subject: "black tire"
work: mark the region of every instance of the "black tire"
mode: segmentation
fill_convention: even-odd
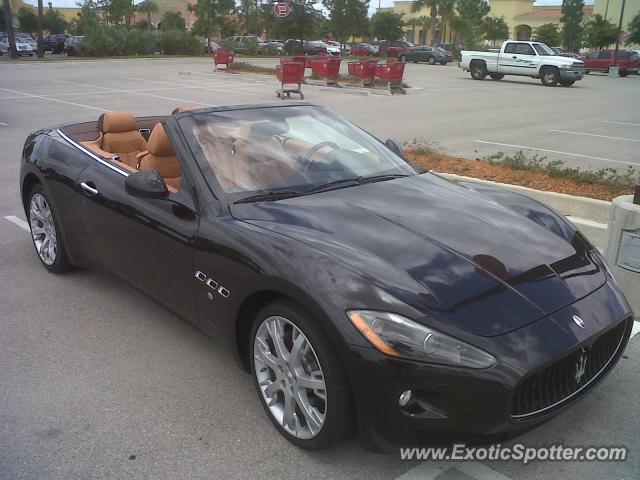
[[[317,450],[337,444],[347,436],[353,430],[353,410],[349,386],[346,373],[333,346],[313,316],[291,300],[279,300],[269,304],[260,311],[254,320],[249,343],[249,355],[252,375],[258,396],[269,419],[285,438],[298,447],[308,450]],[[298,438],[287,431],[273,415],[267,405],[259,385],[257,376],[254,352],[254,344],[260,325],[271,317],[282,317],[298,328],[306,337],[312,349],[315,353],[325,381],[326,409],[324,422],[319,432],[311,438],[305,439]]]
[[[69,261],[59,228],[57,218],[57,214],[54,206],[41,185],[37,184],[31,190],[27,198],[26,209],[31,233],[33,227],[33,223],[38,221],[31,211],[31,203],[35,195],[39,195],[44,198],[51,213],[56,246],[55,260],[50,264],[46,263],[38,251],[33,233],[32,234],[32,241],[38,257],[44,266],[49,272],[56,273],[64,273],[73,269],[72,265]],[[32,223],[32,214],[34,218]]]
[[[419,62],[416,60],[411,61],[416,64]]]
[[[575,82],[574,80],[560,80],[559,83],[561,86],[566,87],[572,86]]]
[[[497,80],[495,81],[501,80],[504,78],[505,74],[499,73],[490,73],[490,78],[493,80]]]
[[[558,69],[555,67],[542,67],[540,74],[540,79],[543,85],[551,87],[551,86],[555,86],[558,82],[560,78]]]
[[[470,66],[470,71],[471,75],[474,80],[484,80],[487,75],[486,64],[481,61],[473,61]]]
[[[399,60],[401,62],[406,62],[407,58],[405,55],[400,55]]]
[[[431,65],[435,65],[436,61],[435,57],[431,56],[428,59],[428,63]]]
[[[443,66],[444,66],[448,63],[443,61],[442,61],[439,63]]]
[[[619,76],[622,77],[627,77],[629,73],[628,71],[624,70],[620,70],[619,72]]]

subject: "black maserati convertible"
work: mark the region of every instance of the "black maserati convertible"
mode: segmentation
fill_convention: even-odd
[[[91,121],[42,130],[29,135],[24,148],[20,177],[22,197],[36,251],[45,268],[57,274],[76,267],[106,271],[159,302],[231,350],[244,370],[250,373],[268,417],[288,441],[312,450],[334,444],[357,427],[364,444],[383,447],[424,443],[433,439],[512,434],[543,422],[584,395],[612,369],[623,352],[632,327],[632,313],[599,252],[562,216],[532,199],[505,190],[476,184],[456,184],[410,164],[395,141],[383,143],[325,108],[303,103],[285,105],[251,105],[179,110],[165,117],[136,117],[126,112],[109,112]]]

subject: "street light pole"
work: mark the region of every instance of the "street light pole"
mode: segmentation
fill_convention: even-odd
[[[622,29],[622,25],[625,6],[626,0],[622,0],[622,3],[620,15],[618,28],[615,47],[614,56],[614,63],[617,67],[618,63],[618,55],[620,39]]]

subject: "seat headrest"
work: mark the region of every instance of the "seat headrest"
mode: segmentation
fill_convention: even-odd
[[[175,108],[172,112],[172,114],[182,113],[191,111],[203,108],[205,108],[204,106],[200,105],[188,105],[186,106],[182,106]]]
[[[254,143],[260,143],[268,141],[272,139],[274,135],[280,135],[288,132],[288,128],[287,124],[283,122],[263,121],[259,121],[251,124],[248,128],[243,129],[247,139]]]
[[[104,133],[118,133],[137,130],[137,127],[135,119],[132,113],[128,112],[106,112],[99,118],[99,129]]]
[[[174,156],[175,153],[164,128],[162,124],[158,123],[154,127],[150,135],[147,145],[147,150],[152,154],[158,156]]]

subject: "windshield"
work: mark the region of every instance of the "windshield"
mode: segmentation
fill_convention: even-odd
[[[180,120],[180,126],[195,147],[196,152],[225,193],[231,195],[233,200],[267,192],[290,191],[308,193],[327,184],[338,185],[343,181],[353,180],[359,183],[367,178],[390,175],[403,176],[417,174],[416,170],[376,139],[340,117],[320,107],[300,106],[274,107],[195,113]]]
[[[546,44],[538,43],[533,45],[538,54],[542,56],[552,56],[557,54],[549,47]]]

